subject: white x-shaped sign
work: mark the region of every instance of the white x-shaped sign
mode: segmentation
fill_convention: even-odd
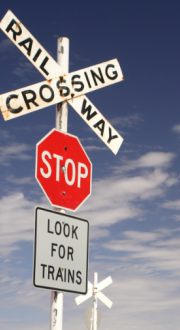
[[[104,280],[98,283],[96,287],[94,287],[94,285],[88,281],[88,291],[86,295],[80,295],[76,298],[75,299],[77,305],[81,304],[82,303],[94,295],[94,291],[97,295],[97,298],[101,300],[107,307],[111,308],[113,303],[110,299],[109,299],[102,293],[100,291],[109,285],[113,282],[111,277],[109,276]]]
[[[123,75],[118,60],[116,59],[67,74],[59,65],[38,42],[13,13],[9,10],[1,21],[0,26],[2,30],[30,61],[41,73],[47,80],[15,91],[0,95],[0,107],[4,120],[8,120],[46,107],[60,102],[67,101],[82,118],[110,149],[116,155],[124,139],[103,116],[99,111],[84,94],[95,90],[124,80]]]

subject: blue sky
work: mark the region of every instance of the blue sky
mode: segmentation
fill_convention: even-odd
[[[180,316],[180,172],[179,164],[180,160],[179,69],[180,6],[179,1],[156,0],[146,1],[139,0],[115,1],[59,1],[7,1],[1,3],[0,8],[1,20],[9,8],[50,54],[56,60],[57,38],[64,36],[70,38],[70,72],[113,59],[118,58],[125,78],[123,82],[89,93],[88,97],[98,109],[123,137],[124,141],[117,155],[113,154],[82,120],[69,105],[68,132],[78,136],[93,164],[93,180],[92,195],[75,215],[88,219],[90,224],[89,280],[93,282],[93,272],[98,272],[99,281],[111,275],[114,283],[102,292],[114,302],[111,311],[99,301],[98,306],[101,316],[101,328],[106,329],[139,330],[179,330]],[[35,206],[51,207],[35,179],[35,146],[55,125],[55,105],[6,122],[0,117],[0,261],[0,323],[4,330],[38,329],[49,330],[50,316],[50,292],[34,288],[32,283],[34,213]],[[1,71],[0,94],[45,80],[42,76],[4,34],[0,30],[0,65]],[[84,312],[92,303],[90,299],[81,305],[76,307],[74,294],[64,294],[64,329],[84,330]]]

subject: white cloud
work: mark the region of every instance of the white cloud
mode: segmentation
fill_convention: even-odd
[[[21,185],[30,184],[34,184],[34,179],[31,175],[31,177],[27,177],[19,178],[12,176],[14,175],[9,175],[11,176],[6,177],[6,181],[7,181],[14,184]]]
[[[28,80],[30,75],[33,75],[35,73],[35,69],[31,63],[22,61],[22,63],[21,61],[12,72],[15,75],[20,78],[23,78],[24,80]]]
[[[161,152],[149,152],[135,160],[129,161],[124,160],[124,164],[122,166],[116,167],[113,169],[117,172],[130,171],[143,168],[166,168],[170,166],[171,166],[173,159],[176,157],[174,153],[168,152],[169,153]]]
[[[90,59],[86,58],[83,57],[78,54],[75,54],[74,52],[74,58],[77,60],[85,62],[88,62],[89,60]]]
[[[117,126],[115,125],[120,125],[122,127],[131,127],[137,125],[138,123],[143,121],[143,120],[140,116],[139,114],[133,114],[135,115],[121,117],[117,117],[109,120],[111,124]]]
[[[0,138],[2,142],[2,139],[6,139],[10,137],[10,135],[8,131],[6,130],[0,129]]]
[[[34,211],[35,203],[26,199],[23,194],[19,193],[21,194],[16,194],[1,198],[0,200],[1,220],[0,243],[0,256],[4,257],[13,251],[13,250],[18,249],[18,243],[23,240],[24,241],[29,241],[33,239],[34,217]]]
[[[89,219],[92,226],[109,226],[115,223],[132,218],[140,218],[146,210],[139,204],[145,200],[151,200],[154,198],[163,196],[168,187],[167,183],[171,176],[166,172],[164,172],[160,169],[156,169],[152,172],[150,169],[138,176],[127,177],[122,177],[117,174],[111,177],[105,179],[101,179],[94,182],[92,188],[93,194],[81,208],[79,212],[81,216]]]
[[[2,53],[9,52],[14,46],[12,42],[12,41],[7,38],[7,39],[2,40],[0,43],[0,53]]]
[[[180,215],[179,214],[177,215],[173,215],[173,217],[175,220],[176,221],[180,221]]]
[[[137,274],[156,274],[158,273],[162,275],[162,271],[167,271],[171,274],[179,276],[180,274],[180,265],[179,261],[180,249],[180,235],[178,231],[170,230],[166,229],[164,230],[156,230],[152,232],[134,231],[124,231],[122,234],[122,239],[108,241],[102,245],[106,249],[117,252],[119,262],[123,261],[122,262],[124,269],[131,267],[133,263],[138,268],[134,268],[134,272]],[[121,255],[118,256],[118,251]],[[122,254],[123,252],[126,254]]]
[[[180,210],[180,199],[178,200],[171,201],[167,201],[161,205],[163,206],[161,207],[174,210]]]
[[[169,166],[171,162],[175,156],[173,153],[155,152],[150,152],[145,155],[141,156],[138,160],[134,162],[135,167],[160,167]]]
[[[84,149],[90,151],[96,151],[103,150],[107,150],[107,148],[105,147],[100,147],[92,145],[90,146],[85,146]]]
[[[177,125],[174,125],[172,129],[175,133],[179,134],[180,132],[180,124],[175,124]]]
[[[3,165],[7,165],[8,162],[14,159],[23,160],[27,160],[32,159],[32,156],[28,155],[27,152],[33,149],[32,148],[32,147],[26,144],[22,143],[14,143],[14,142],[10,145],[0,146],[0,164]]]
[[[36,322],[31,320],[25,321],[27,322],[22,321],[15,319],[10,320],[9,318],[7,319],[2,319],[1,317],[1,325],[2,329],[11,330],[25,330],[23,329],[30,330],[49,330],[49,322],[42,322],[44,321]]]

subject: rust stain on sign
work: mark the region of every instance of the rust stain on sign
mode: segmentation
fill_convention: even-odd
[[[19,21],[16,25],[16,30],[19,30],[21,22]]]
[[[2,114],[3,118],[5,121],[9,119],[10,117],[10,112],[9,114],[10,111],[9,110],[3,111],[2,112],[0,107],[0,110]]]

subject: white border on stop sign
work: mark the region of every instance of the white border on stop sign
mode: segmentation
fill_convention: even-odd
[[[62,208],[69,211],[74,212],[76,212],[83,203],[91,196],[92,192],[92,171],[93,165],[87,154],[82,145],[78,137],[71,134],[59,131],[58,130],[54,128],[41,139],[36,145],[36,152],[35,169],[35,177],[37,181],[44,193],[50,203],[53,207]],[[63,206],[52,204],[47,194],[39,181],[37,177],[37,156],[38,148],[39,144],[43,142],[45,138],[46,138],[54,131],[56,131],[61,134],[70,136],[77,139],[81,147],[89,161],[91,165],[90,182],[90,192],[88,196],[81,202],[77,208],[73,210],[74,209],[67,208]]]

